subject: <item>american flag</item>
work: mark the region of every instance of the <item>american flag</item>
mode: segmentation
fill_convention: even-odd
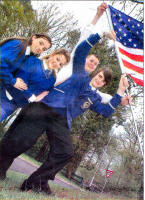
[[[144,59],[143,58],[143,40],[144,36],[143,31],[143,23],[142,23],[131,17],[114,8],[111,6],[109,6],[110,16],[111,22],[114,30],[116,34],[116,39],[115,43],[116,49],[120,64],[122,72],[127,74],[139,85],[143,86],[143,73],[144,75],[143,63]]]

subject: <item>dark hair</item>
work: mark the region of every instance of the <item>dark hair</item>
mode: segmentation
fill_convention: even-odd
[[[103,67],[99,69],[94,73],[92,78],[96,76],[98,73],[103,72],[105,81],[105,85],[104,86],[108,85],[112,80],[112,70],[108,67]]]
[[[50,44],[50,48],[52,45],[51,38],[47,35],[49,34],[44,33],[40,33],[38,34],[34,34],[29,38],[21,37],[17,36],[19,37],[15,36],[17,37],[10,37],[5,39],[1,41],[0,42],[0,46],[1,46],[5,43],[11,40],[20,40],[21,42],[19,46],[18,47],[18,48],[22,47],[21,51],[19,53],[18,58],[20,58],[23,54],[25,51],[27,47],[28,46],[32,44],[32,37],[35,36],[38,38],[43,38],[47,40]]]
[[[98,56],[95,54],[90,54],[86,57],[89,58],[90,56],[94,56],[95,57],[99,60]]]
[[[43,56],[41,59],[47,59],[51,56],[55,55],[60,54],[64,55],[66,59],[66,64],[69,63],[70,59],[70,54],[67,50],[63,49],[58,49],[56,50],[55,50],[48,55]]]

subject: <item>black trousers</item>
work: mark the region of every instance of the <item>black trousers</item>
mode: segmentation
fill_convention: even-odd
[[[4,136],[1,142],[0,147],[0,170],[7,170],[10,166],[15,158],[21,154],[26,151],[34,145],[39,137],[46,131],[47,135],[50,145],[50,150],[48,154],[47,160],[43,163],[41,167],[36,170],[28,179],[27,181],[30,185],[31,183],[36,184],[45,184],[49,179],[54,180],[56,173],[62,169],[69,161],[72,158],[73,154],[72,137],[71,139],[69,128],[68,130],[67,120],[57,113],[51,108],[42,103],[30,103],[23,108]]]

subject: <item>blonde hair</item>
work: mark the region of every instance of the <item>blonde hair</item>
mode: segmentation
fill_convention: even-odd
[[[51,56],[58,55],[59,54],[60,55],[64,55],[66,59],[66,64],[69,63],[70,59],[70,54],[67,50],[63,49],[57,49],[59,50],[54,50],[53,52],[48,55],[43,56],[41,59],[44,60],[42,59],[47,59]]]

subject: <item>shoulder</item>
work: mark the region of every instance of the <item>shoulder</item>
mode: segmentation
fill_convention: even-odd
[[[4,46],[8,47],[11,47],[12,48],[21,44],[22,43],[21,40],[11,39],[13,40],[9,40],[3,44],[2,45],[1,47],[6,47]]]

